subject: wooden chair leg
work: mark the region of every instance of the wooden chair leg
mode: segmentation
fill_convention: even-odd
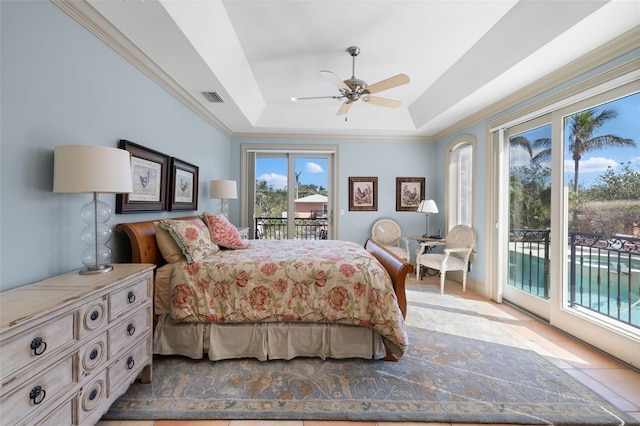
[[[444,292],[444,288],[446,271],[441,270],[440,273],[440,282],[441,294],[445,293]]]
[[[466,292],[466,287],[467,273],[465,270],[463,273],[463,292]]]

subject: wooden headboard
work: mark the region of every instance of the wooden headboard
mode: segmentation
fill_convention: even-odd
[[[118,224],[115,228],[117,232],[124,232],[127,236],[130,242],[131,248],[131,263],[149,263],[157,265],[158,268],[166,263],[157,245],[155,235],[155,224],[157,220],[153,220]],[[414,271],[413,265],[404,261],[387,250],[370,238],[365,244],[365,249],[373,255],[382,265],[389,272],[398,301],[399,306],[403,314],[406,315],[406,305],[405,284],[406,276]],[[197,215],[188,217],[172,218],[172,220],[184,220],[197,218]]]
[[[155,223],[158,219],[155,220],[117,224],[115,230],[119,232],[125,232],[130,242],[132,256],[131,263],[151,263],[160,267],[166,263],[157,245],[155,235]],[[170,218],[173,220],[186,220],[198,218],[197,216],[189,216],[191,217]]]

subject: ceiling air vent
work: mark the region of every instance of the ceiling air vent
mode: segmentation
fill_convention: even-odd
[[[209,102],[216,103],[221,103],[225,102],[223,100],[217,92],[201,92],[201,93]]]

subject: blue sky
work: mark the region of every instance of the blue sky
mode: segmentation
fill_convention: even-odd
[[[257,180],[266,180],[268,185],[272,185],[276,189],[281,189],[287,186],[287,158],[258,158],[256,162],[256,172]],[[325,158],[297,158],[295,161],[295,167],[296,173],[301,172],[299,178],[301,184],[313,184],[327,188],[328,184],[327,168],[328,160]]]
[[[599,110],[604,108],[616,110],[619,115],[614,119],[610,120],[597,131],[596,135],[612,134],[618,136],[633,139],[636,143],[637,147],[610,147],[602,150],[592,151],[584,154],[579,164],[579,183],[587,187],[597,182],[597,178],[601,175],[610,167],[616,170],[620,170],[620,165],[631,161],[633,170],[640,171],[640,94],[635,94],[609,103],[597,108]],[[524,134],[531,142],[539,138],[550,137],[550,127],[546,126]],[[574,161],[568,151],[565,156],[565,185],[573,179]],[[524,161],[528,162],[528,154],[525,158],[520,152],[516,159],[512,157],[512,165],[523,164]]]

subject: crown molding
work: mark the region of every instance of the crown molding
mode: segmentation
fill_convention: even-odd
[[[277,133],[234,133],[231,139],[268,139],[291,140],[295,139],[314,140],[348,141],[365,142],[427,142],[436,142],[432,136],[397,136],[375,135],[347,135],[325,134],[299,134]]]
[[[640,48],[640,25],[612,40],[553,72],[489,106],[473,114],[451,126],[433,135],[435,140],[440,140],[509,109],[557,86],[634,50]]]
[[[232,131],[198,102],[194,98],[191,94],[182,88],[177,82],[107,20],[99,13],[85,0],[49,0],[53,3],[133,65],[149,78],[212,126],[228,137],[232,137]]]

